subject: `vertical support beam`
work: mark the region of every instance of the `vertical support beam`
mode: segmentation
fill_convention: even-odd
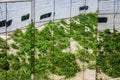
[[[31,22],[35,23],[35,0],[31,0]]]
[[[31,3],[31,44],[30,42],[31,46],[31,63],[30,61],[31,65],[31,80],[34,80],[35,68],[35,0],[32,0]]]
[[[115,2],[117,1],[114,0],[114,9],[113,7],[114,10],[113,15],[114,13],[113,24],[113,31],[115,31],[115,19],[116,14],[115,10],[116,12],[115,8],[116,10],[115,6]]]

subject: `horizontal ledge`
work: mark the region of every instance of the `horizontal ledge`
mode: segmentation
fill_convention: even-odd
[[[19,2],[29,2],[33,0],[0,0],[0,3],[6,3]]]

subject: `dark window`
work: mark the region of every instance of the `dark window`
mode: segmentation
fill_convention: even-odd
[[[7,21],[6,25],[7,27],[11,25],[12,24],[12,20],[8,20],[10,21]]]
[[[50,17],[52,13],[47,13],[45,14],[40,16],[40,19],[42,19]]]
[[[6,20],[2,20],[4,21],[0,21],[0,27],[4,27],[6,23]]]
[[[84,6],[83,6],[78,9],[80,10],[84,10]]]
[[[107,17],[98,17],[98,22],[101,23],[106,23],[107,21]]]
[[[88,6],[83,6],[79,8],[80,12],[82,10],[88,10]]]
[[[26,14],[28,15],[24,15],[21,17],[21,21],[24,21],[29,19],[30,14]]]
[[[88,6],[85,6],[85,10],[88,10]]]

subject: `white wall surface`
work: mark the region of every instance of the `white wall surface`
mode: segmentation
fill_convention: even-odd
[[[42,24],[42,21],[46,21],[53,20],[53,17],[55,18],[54,19],[69,18],[70,16],[70,8],[71,10],[71,17],[73,17],[74,16],[85,12],[83,9],[83,11],[79,11],[79,7],[86,5],[84,4],[88,5],[89,6],[88,11],[85,11],[88,12],[95,12],[97,9],[97,0],[87,0],[85,4],[85,1],[86,0],[72,0],[72,6],[70,6],[70,0],[55,0],[55,11],[54,8],[54,0],[36,0],[35,7],[35,16],[36,26],[40,26],[38,25]],[[21,21],[21,16],[28,14],[32,15],[31,14],[31,2],[13,2],[15,3],[10,2],[8,3],[7,4],[7,21],[12,19],[13,21],[11,26],[7,27],[8,32],[9,31],[15,30],[16,28],[20,28],[24,27],[30,23],[31,21],[31,17],[30,15],[30,19],[25,21]],[[0,3],[0,21],[5,20],[6,18],[6,4],[4,3]],[[44,19],[40,20],[40,16],[44,14],[48,13],[51,12],[52,12],[52,15],[51,17]],[[5,32],[6,28],[6,27],[0,27],[0,33],[3,32]],[[54,10],[55,12],[55,16],[53,16],[54,15]]]

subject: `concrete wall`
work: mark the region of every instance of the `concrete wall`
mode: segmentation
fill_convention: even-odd
[[[54,0],[36,0],[35,7],[35,16],[36,26],[38,26],[44,22],[42,21],[48,21],[53,19],[53,17],[56,19],[69,18],[70,16],[70,8],[71,10],[71,17],[72,17],[79,14],[84,13],[85,11],[86,10],[79,11],[79,7],[84,6],[85,4],[85,0],[72,0],[72,6],[70,6],[70,0],[65,0],[59,1],[61,0],[55,0],[55,11],[54,8]],[[20,28],[24,27],[30,23],[31,23],[31,19],[24,21],[21,21],[21,16],[28,14],[31,14],[31,2],[13,2],[15,3],[10,2],[8,3],[7,4],[7,21],[11,19],[13,20],[12,25],[8,27],[7,28],[8,31],[11,31],[17,29],[15,28]],[[88,10],[85,12],[94,12],[97,11],[97,0],[87,0],[86,3],[87,6],[89,6]],[[4,3],[0,3],[0,21],[5,20],[6,18],[6,4]],[[47,13],[51,12],[52,12],[52,16],[48,18],[40,20],[40,16]],[[3,32],[5,32],[6,28],[5,25],[4,27],[0,27],[0,33]],[[55,12],[55,17],[54,14],[54,10]],[[29,17],[31,18],[31,16]]]
[[[120,0],[99,0],[98,9],[98,17],[107,17],[108,19],[107,23],[98,23],[98,30],[110,29],[114,29],[114,28],[118,30],[120,30]]]

